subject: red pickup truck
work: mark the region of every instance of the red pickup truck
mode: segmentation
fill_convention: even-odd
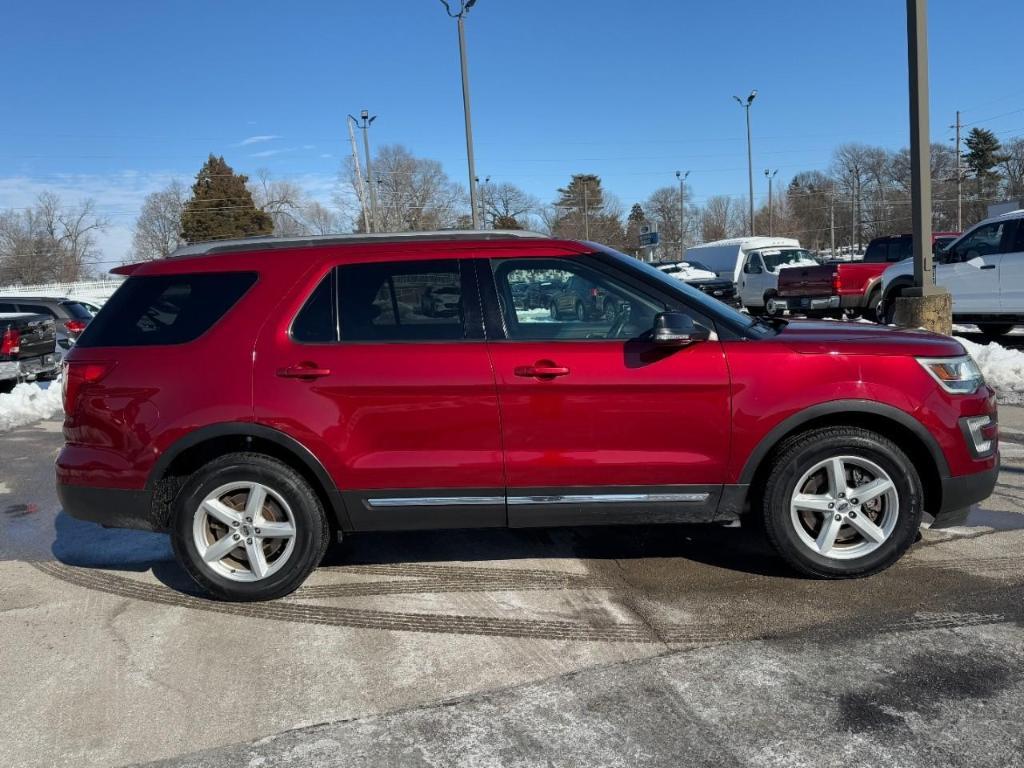
[[[854,317],[863,316],[871,320],[877,320],[877,307],[881,299],[881,275],[890,264],[912,257],[912,235],[906,234],[875,238],[869,244],[863,260],[847,262],[832,261],[820,266],[803,268],[797,267],[782,270],[779,277],[777,294],[768,300],[766,307],[769,314],[780,314],[786,310],[817,317],[841,317],[844,312]],[[960,233],[943,232],[932,234],[932,252],[939,251],[957,237]]]

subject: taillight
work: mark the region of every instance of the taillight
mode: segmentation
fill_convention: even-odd
[[[0,339],[0,354],[9,355],[17,355],[20,351],[20,339],[21,335],[19,330],[11,328],[7,328],[4,332],[2,339]]]
[[[82,333],[86,327],[87,323],[82,320],[68,320],[63,323],[65,328],[69,333],[76,334]]]
[[[841,275],[837,268],[837,270],[833,272],[832,279],[832,293],[836,294],[840,293],[841,287]]]
[[[67,361],[64,365],[64,371],[62,389],[65,413],[69,416],[73,414],[77,405],[77,401],[84,387],[98,382],[104,378],[115,365],[111,362],[83,362]]]

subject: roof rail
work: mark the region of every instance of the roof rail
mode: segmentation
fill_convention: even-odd
[[[545,234],[524,230],[440,230],[431,231],[365,234],[361,233],[290,237],[263,236],[226,240],[201,242],[180,247],[170,254],[170,258],[228,253],[232,252],[274,250],[293,248],[396,242],[423,241],[490,240],[508,240],[524,238],[547,238]]]

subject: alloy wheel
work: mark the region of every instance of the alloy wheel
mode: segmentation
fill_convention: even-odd
[[[790,518],[800,542],[816,554],[830,559],[843,560],[863,557],[875,551],[889,539],[895,528],[899,514],[899,499],[895,484],[889,474],[878,465],[864,458],[846,455],[832,457],[818,462],[807,471],[796,484],[790,503]]]
[[[240,582],[261,581],[279,571],[291,557],[294,548],[296,531],[295,518],[287,502],[273,489],[259,482],[232,482],[216,488],[205,497],[194,513],[193,536],[199,555],[209,568],[223,577]]]

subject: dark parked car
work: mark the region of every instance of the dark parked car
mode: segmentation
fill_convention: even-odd
[[[601,286],[580,276],[572,276],[567,281],[563,289],[552,296],[549,305],[551,317],[555,319],[574,317],[578,320],[594,320],[615,317],[618,307],[618,300]]]
[[[19,381],[45,380],[55,378],[59,370],[59,359],[55,352],[56,333],[53,319],[49,315],[16,313],[0,313],[0,392],[10,391]]]
[[[7,295],[0,297],[0,313],[10,313],[14,312],[43,314],[52,317],[55,322],[58,351],[62,353],[68,351],[95,315],[80,302],[64,297],[50,297]]]
[[[550,307],[552,298],[562,290],[564,286],[562,281],[549,279],[527,283],[523,294],[522,309],[546,309]]]

